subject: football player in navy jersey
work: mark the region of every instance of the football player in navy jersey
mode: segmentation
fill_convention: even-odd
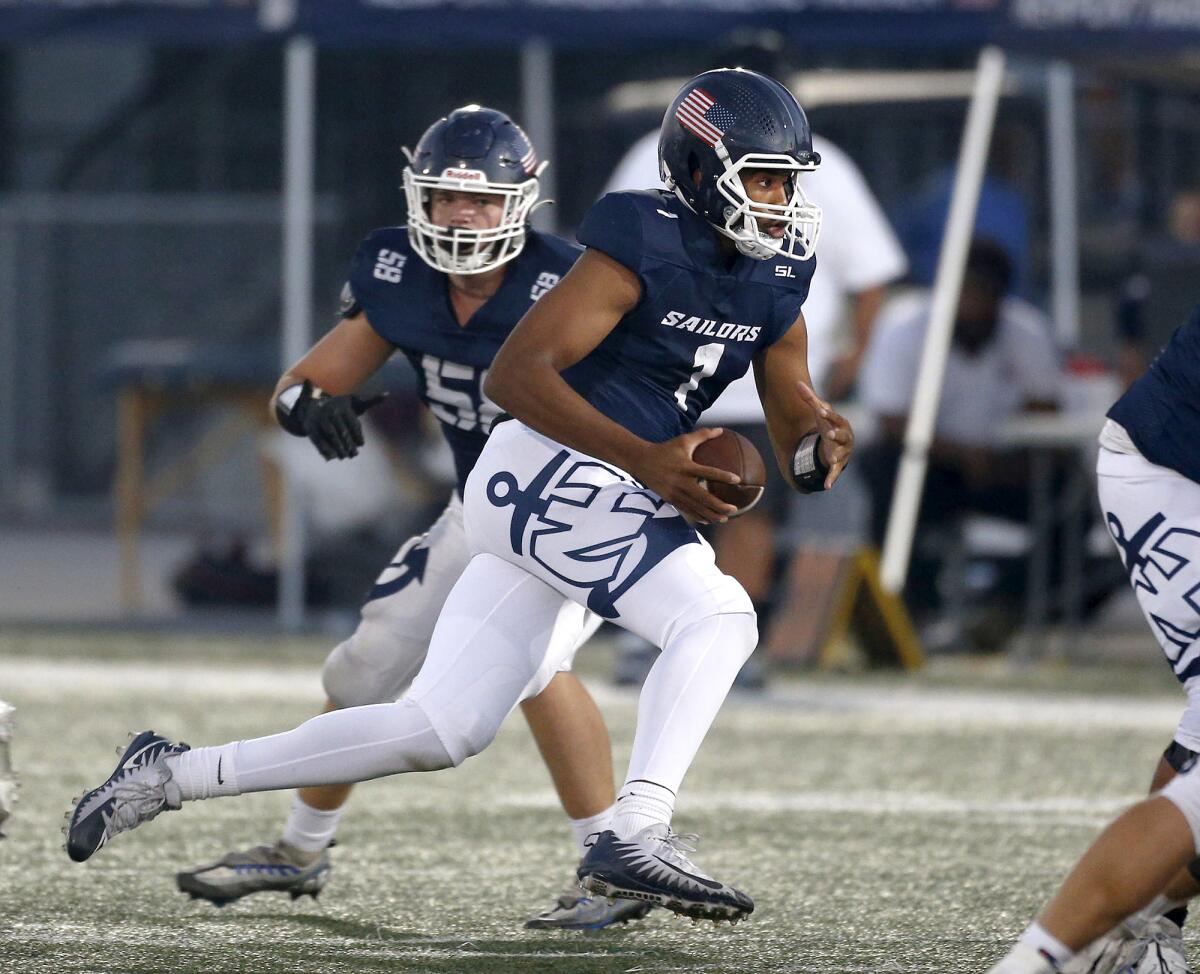
[[[737,475],[693,461],[692,450],[721,431],[693,428],[698,414],[732,380],[754,366],[776,455],[789,482],[803,492],[832,487],[854,445],[850,426],[810,389],[803,316],[820,213],[801,191],[802,174],[818,165],[807,120],[790,92],[769,77],[738,69],[707,72],[685,84],[664,117],[659,154],[673,192],[612,193],[591,208],[579,233],[587,250],[562,281],[528,311],[494,360],[483,390],[514,418],[496,425],[466,483],[462,505],[472,559],[445,601],[424,663],[405,696],[395,703],[333,711],[275,737],[191,750],[144,731],[106,782],[77,802],[68,827],[68,851],[83,860],[109,838],[187,800],[320,783],[343,782],[456,765],[487,747],[511,708],[547,685],[570,651],[567,640],[552,638],[590,611],[640,634],[663,649],[643,688],[630,766],[610,826],[592,840],[578,877],[590,892],[663,905],[696,918],[737,920],[754,910],[748,895],[707,875],[689,859],[690,838],[670,831],[676,793],[731,684],[757,642],[755,615],[744,589],[721,571],[694,524],[723,520],[736,511],[707,490],[702,481],[736,483]]]
[[[537,203],[540,164],[525,133],[500,112],[470,105],[437,122],[424,134],[403,173],[409,225],[373,231],[359,247],[343,292],[340,323],[280,379],[275,393],[281,423],[292,433],[309,437],[327,459],[352,458],[364,441],[359,415],[372,404],[350,394],[398,349],[416,370],[421,398],[437,418],[454,457],[458,484],[444,513],[426,534],[406,541],[370,591],[356,632],[332,651],[322,673],[328,710],[396,700],[422,664],[443,601],[469,559],[463,528],[461,492],[499,410],[482,395],[481,382],[497,350],[526,310],[553,287],[578,257],[579,247],[527,228],[528,216]],[[297,793],[280,839],[176,874],[181,891],[221,904],[261,890],[316,895],[331,875],[328,853],[351,785],[306,787]],[[610,747],[606,729],[591,696],[568,670],[570,654],[540,695],[526,699],[523,708],[572,823],[580,857],[584,838],[607,827],[614,799]],[[531,925],[593,929],[646,913],[648,906],[587,897],[575,888]],[[554,636],[572,650],[596,629],[600,618],[581,614]]]
[[[1189,974],[1181,933],[1182,910],[1200,891],[1200,776],[1195,767],[1200,751],[1200,538],[1200,309],[1198,305],[1149,368],[1115,404],[1101,433],[1097,471],[1100,506],[1148,624],[1188,697],[1187,707],[1154,773],[1151,797],[1132,807],[1110,824],[1080,860],[1053,899],[991,974]]]

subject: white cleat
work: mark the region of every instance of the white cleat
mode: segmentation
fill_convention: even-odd
[[[101,786],[84,793],[67,812],[65,829],[67,854],[76,862],[86,861],[115,834],[133,829],[164,811],[181,808],[181,792],[164,760],[168,756],[188,751],[188,745],[172,743],[151,731],[146,731],[133,737],[125,749],[118,748],[121,758],[115,770]]]
[[[562,893],[550,909],[526,921],[524,925],[529,929],[553,929],[592,932],[644,918],[654,906],[650,903],[613,897],[591,896],[575,885]]]
[[[1086,948],[1078,953],[1062,966],[1061,974],[1113,974],[1127,963],[1131,958],[1137,942],[1123,926],[1095,940]]]
[[[1149,922],[1141,936],[1131,942],[1131,949],[1115,969],[1115,974],[1193,974],[1187,960],[1180,927],[1165,916],[1159,916]]]
[[[655,824],[644,829],[631,839],[621,840],[610,830],[602,833],[583,859],[577,872],[580,885],[587,891],[597,895],[639,900],[663,906],[677,914],[690,917],[697,921],[704,919],[732,920],[752,913],[755,905],[748,895],[711,877],[698,868],[688,855],[695,847],[696,835],[676,835],[664,824]]]
[[[176,886],[193,899],[204,899],[219,907],[252,894],[264,892],[286,892],[294,900],[308,894],[315,900],[328,881],[331,873],[331,864],[327,849],[314,854],[307,854],[280,841],[272,845],[259,845],[246,850],[229,852],[219,859],[176,874]]]
[[[1157,915],[1147,919],[1143,913],[1132,916],[1108,934],[1096,940],[1062,967],[1061,974],[1193,974],[1188,964],[1179,926],[1165,916]]]

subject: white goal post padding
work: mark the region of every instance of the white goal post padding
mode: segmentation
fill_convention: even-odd
[[[930,322],[927,330],[882,553],[881,582],[887,590],[898,594],[905,584],[941,391],[982,181],[1005,70],[1005,54],[996,47],[987,47],[980,54],[975,85],[962,140],[951,203],[934,283]]]

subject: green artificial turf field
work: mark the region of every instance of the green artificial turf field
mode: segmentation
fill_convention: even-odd
[[[691,771],[678,805],[676,828],[702,834],[697,863],[756,898],[754,917],[735,928],[694,925],[658,910],[643,922],[593,935],[525,931],[521,920],[548,907],[575,865],[566,825],[524,724],[514,715],[490,750],[457,770],[371,782],[357,790],[340,832],[331,882],[318,901],[262,894],[219,909],[176,892],[172,872],[237,847],[275,839],[290,799],[285,793],[197,802],[116,839],[85,866],[71,863],[61,849],[60,821],[71,797],[107,776],[127,731],[150,727],[198,746],[285,729],[314,713],[322,698],[318,676],[324,642],[0,633],[0,696],[19,708],[13,758],[24,782],[21,800],[0,850],[0,972],[218,974],[222,972],[367,972],[634,974],[638,972],[982,972],[1002,953],[1099,828],[1142,791],[1183,705],[1165,667],[1074,673],[1040,667],[1011,676],[963,667],[906,678],[828,676],[777,680],[765,696],[732,696]],[[629,748],[636,697],[610,689],[593,663],[592,685],[612,728],[619,772]]]

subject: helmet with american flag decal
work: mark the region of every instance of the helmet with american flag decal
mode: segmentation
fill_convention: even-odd
[[[545,169],[526,133],[503,112],[473,104],[457,109],[428,128],[413,151],[404,148],[408,163],[403,170],[403,184],[408,210],[408,236],[415,252],[434,269],[447,273],[467,275],[491,271],[516,257],[524,247],[529,216],[538,204],[538,176]],[[502,216],[497,227],[484,229],[439,226],[431,219],[431,201],[437,190],[496,196],[502,203]]]
[[[806,199],[798,175],[818,168],[821,157],[813,150],[811,131],[805,113],[789,90],[770,77],[744,68],[710,70],[685,83],[664,115],[658,146],[662,178],[683,202],[721,234],[733,240],[742,254],[764,261],[778,257],[805,260],[813,255],[821,221],[820,207]],[[758,203],[747,196],[741,173],[775,169],[786,173],[787,199],[784,204]],[[765,228],[784,226],[783,236],[772,236]]]

